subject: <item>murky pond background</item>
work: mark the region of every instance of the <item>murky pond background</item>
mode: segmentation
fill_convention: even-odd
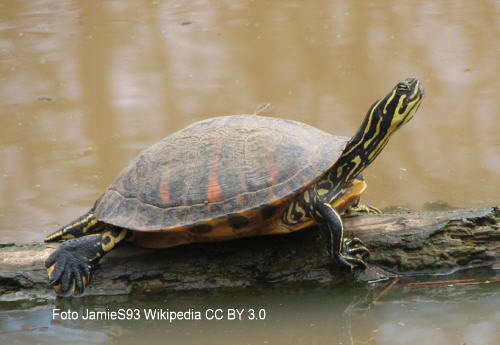
[[[261,103],[272,102],[273,108],[265,114],[302,121],[338,135],[353,135],[370,105],[405,77],[416,76],[425,84],[426,96],[414,119],[393,137],[383,153],[364,174],[370,186],[364,200],[381,208],[399,204],[422,210],[428,202],[441,200],[460,207],[499,205],[500,139],[500,82],[500,1],[436,1],[403,2],[397,1],[173,1],[154,0],[142,2],[108,1],[3,1],[0,8],[0,242],[40,240],[60,225],[85,212],[125,165],[139,151],[167,135],[195,121],[218,115],[253,112]],[[269,343],[325,343],[315,339],[315,325],[326,317],[330,323],[343,310],[336,301],[343,297],[335,292],[314,293],[323,308],[311,308],[308,312],[315,321],[285,319],[281,322],[253,324],[255,334],[263,328],[282,327],[288,338],[276,331],[269,333]],[[185,324],[177,335],[211,329],[215,324]],[[229,343],[243,343],[246,338],[230,338],[234,323],[220,328]],[[423,322],[428,315],[415,304],[415,318]],[[406,301],[385,306],[398,314]],[[396,318],[391,312],[382,315],[370,311],[372,317]],[[265,339],[257,334],[249,343],[262,343]],[[78,338],[78,331],[64,331],[69,338]],[[464,304],[462,311],[481,307]],[[441,339],[456,339],[444,331]],[[292,306],[288,308],[299,314],[300,308]],[[290,301],[303,297],[290,295]],[[377,343],[392,343],[386,339]]]
[[[388,282],[368,288],[340,284],[333,289],[296,287],[292,289],[263,288],[230,292],[182,292],[149,296],[149,298],[112,297],[59,300],[55,305],[43,306],[29,310],[0,311],[0,343],[5,344],[171,344],[314,344],[451,345],[461,344],[478,345],[494,345],[499,343],[500,305],[497,286],[490,284],[462,286],[444,286],[432,288],[414,288],[403,279],[382,297],[381,292],[388,286]],[[119,312],[121,308],[124,314],[130,311],[131,320],[85,320],[86,315],[95,312]],[[165,312],[183,312],[190,320],[146,319],[146,314],[159,309]],[[488,269],[473,273],[485,279],[498,279],[498,275]],[[75,315],[73,320],[62,320],[58,314],[53,321],[54,309],[58,313],[71,311]],[[241,310],[241,319],[230,316],[230,309]],[[468,272],[462,272],[447,279],[465,279]],[[199,311],[201,320],[193,320]]]

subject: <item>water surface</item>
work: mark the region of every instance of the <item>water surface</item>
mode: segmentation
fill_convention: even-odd
[[[385,94],[399,81],[411,75],[420,78],[427,90],[424,102],[413,120],[395,135],[382,154],[365,173],[369,186],[365,200],[381,208],[399,204],[422,210],[427,202],[442,200],[460,208],[499,205],[500,141],[499,137],[500,85],[498,78],[500,71],[499,1],[423,1],[412,3],[393,1],[358,2],[346,1],[304,3],[297,1],[150,1],[143,3],[122,2],[54,1],[4,1],[0,6],[0,235],[2,241],[39,240],[58,226],[85,212],[131,158],[141,150],[167,135],[195,121],[218,115],[253,112],[261,103],[271,102],[274,108],[264,114],[306,122],[332,133],[349,136],[355,133],[370,105]]]
[[[349,136],[355,133],[371,103],[383,96],[399,81],[411,76],[421,79],[427,93],[414,119],[392,138],[385,150],[364,174],[370,184],[364,200],[381,208],[399,204],[422,210],[428,202],[443,201],[460,208],[499,205],[500,141],[500,82],[500,1],[312,1],[153,1],[139,2],[111,1],[15,1],[0,2],[0,242],[40,240],[58,226],[85,212],[131,158],[142,149],[190,123],[213,116],[252,112],[262,103],[272,102],[273,108],[264,114],[305,122],[332,133]],[[303,288],[293,290],[259,289],[240,292],[178,293],[141,300],[124,298],[79,299],[61,307],[94,310],[128,308],[168,308],[176,310],[218,308],[265,308],[267,320],[219,321],[79,321],[51,320],[53,305],[26,310],[14,305],[4,307],[0,313],[0,344],[85,344],[162,342],[222,344],[499,344],[500,305],[497,284],[472,287],[424,289],[395,288],[376,304],[366,304],[375,293],[371,287],[342,286],[335,289]]]
[[[7,344],[101,344],[162,344],[166,343],[199,344],[365,344],[403,345],[408,344],[450,345],[459,344],[492,345],[500,343],[500,297],[497,283],[484,284],[489,280],[498,280],[498,274],[488,270],[477,270],[448,276],[447,280],[470,279],[470,275],[483,277],[470,285],[445,284],[438,287],[414,287],[415,279],[403,279],[382,295],[390,282],[360,286],[345,284],[331,288],[309,287],[279,288],[268,287],[228,292],[182,292],[145,296],[141,298],[119,297],[86,298],[73,300],[59,300],[56,304],[28,310],[3,311],[0,304],[0,342]],[[123,310],[124,320],[85,320],[86,315],[101,312],[106,315]],[[188,320],[168,319],[168,312],[181,312]],[[166,318],[151,320],[151,313],[165,311]],[[70,311],[76,316],[71,320],[61,318],[61,314]],[[431,281],[444,278],[421,277],[420,281]],[[241,321],[237,313],[230,313],[237,308],[241,313]],[[201,320],[195,319],[199,311]],[[130,311],[130,320],[126,319]]]

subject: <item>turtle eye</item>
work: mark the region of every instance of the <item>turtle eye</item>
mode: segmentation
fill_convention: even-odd
[[[404,82],[399,82],[396,87],[397,91],[399,94],[403,94],[409,92],[410,90],[410,88],[408,84]]]

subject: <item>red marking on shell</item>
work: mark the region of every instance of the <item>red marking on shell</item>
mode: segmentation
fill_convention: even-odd
[[[219,164],[221,152],[222,151],[223,139],[221,136],[217,136],[215,146],[214,156],[212,162],[209,180],[209,184],[208,188],[207,197],[209,202],[217,202],[222,200],[222,191],[219,184],[218,185],[217,176],[218,164]]]
[[[269,169],[270,175],[270,181],[272,185],[274,185],[278,183],[278,179],[277,178],[279,174],[279,169],[274,162],[273,153],[274,152],[270,152],[268,156]]]
[[[277,178],[279,174],[279,170],[277,166],[273,164],[270,168],[270,170],[271,184],[274,185],[278,183],[278,182]]]
[[[243,196],[239,195],[238,197],[237,195],[237,200],[240,205],[243,206],[245,205],[245,200]]]
[[[217,181],[211,179],[210,182],[208,190],[208,201],[211,202],[217,202],[222,200],[222,191]]]
[[[165,204],[169,202],[170,198],[170,196],[168,184],[165,183],[160,186],[160,195],[162,200]]]

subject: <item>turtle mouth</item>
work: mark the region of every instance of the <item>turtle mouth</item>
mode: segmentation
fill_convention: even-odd
[[[412,118],[414,113],[419,106],[423,98],[424,94],[422,83],[418,79],[414,78],[407,78],[407,79],[399,83],[397,87],[396,93],[400,92],[400,97],[399,101],[400,103],[396,110],[399,114],[404,116],[406,120],[403,123],[407,122]],[[404,88],[404,92],[401,92],[403,90]]]
[[[423,97],[424,92],[422,84],[420,81],[414,78],[408,78],[408,79],[404,81],[410,86],[410,90],[413,91],[409,94],[408,101],[408,102],[412,102],[418,99]]]

